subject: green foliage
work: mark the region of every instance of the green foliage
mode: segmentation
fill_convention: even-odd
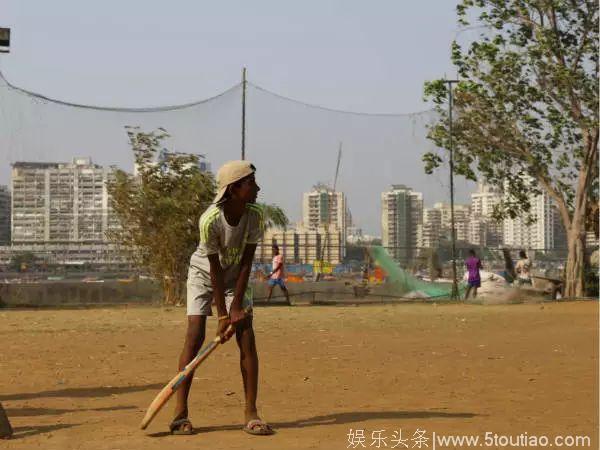
[[[472,180],[482,179],[508,193],[493,213],[497,219],[530,214],[529,195],[545,192],[555,201],[566,229],[570,248],[567,275],[567,292],[574,293],[569,285],[583,279],[582,259],[585,231],[590,222],[586,216],[597,212],[598,196],[598,69],[598,1],[541,0],[462,0],[457,7],[459,23],[467,26],[474,22],[484,29],[479,38],[463,48],[456,42],[452,45],[451,56],[461,80],[456,86],[454,93],[453,141],[455,153],[455,172]],[[440,148],[449,149],[449,128],[446,100],[448,96],[447,86],[441,79],[425,83],[425,97],[433,101],[441,118],[430,129],[429,137]],[[430,173],[443,162],[436,152],[424,156],[425,170]],[[582,284],[578,283],[577,295],[582,294]]]
[[[276,205],[271,204],[259,203],[259,206],[262,208],[264,216],[264,224],[265,230],[273,227],[278,228],[286,228],[289,224],[289,220],[285,213],[281,208]]]
[[[598,2],[555,0],[463,0],[457,7],[460,24],[470,25],[470,18],[475,17],[478,24],[486,27],[480,38],[464,49],[454,41],[451,54],[461,80],[455,90],[455,106],[456,118],[453,123],[456,173],[473,180],[483,177],[488,183],[508,189],[513,198],[498,205],[497,218],[528,212],[530,205],[525,200],[528,194],[546,191],[572,215],[576,207],[577,182],[582,179],[588,199],[597,201],[598,190],[597,171],[598,117]],[[431,128],[429,137],[441,148],[448,148],[447,86],[441,79],[425,83],[425,97],[436,103],[441,119]],[[428,174],[443,162],[439,155],[430,153],[423,157]]]
[[[168,154],[157,163],[157,155],[163,147],[163,141],[169,136],[163,128],[148,133],[141,131],[136,127],[126,127],[138,171],[137,177],[115,168],[114,177],[108,187],[112,205],[122,226],[109,234],[111,238],[130,251],[137,265],[162,281],[167,304],[182,302],[189,258],[199,243],[198,218],[211,203],[215,193],[215,184],[212,175],[201,171],[198,167],[198,157],[194,155]]]
[[[37,260],[36,256],[31,252],[19,252],[12,256],[8,265],[9,270],[18,272],[22,272],[27,271],[32,269],[36,266]]]

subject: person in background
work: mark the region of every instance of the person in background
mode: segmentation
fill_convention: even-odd
[[[525,251],[522,249],[519,253],[519,259],[515,267],[515,270],[517,274],[517,281],[519,286],[528,285],[532,285],[531,274],[531,268],[532,264]]]
[[[472,297],[476,298],[477,294],[477,290],[481,285],[480,271],[482,268],[482,264],[480,259],[476,255],[475,251],[473,249],[469,249],[469,255],[465,262],[468,272],[468,286],[465,295],[465,300],[468,299],[471,290],[473,293]]]
[[[272,269],[271,273],[268,275],[269,279],[268,281],[269,289],[268,295],[267,302],[271,299],[274,287],[277,285],[281,288],[286,298],[288,305],[292,305],[291,304],[288,291],[284,281],[284,262],[283,255],[279,254],[279,249],[277,245],[273,243],[272,250],[273,254]]]

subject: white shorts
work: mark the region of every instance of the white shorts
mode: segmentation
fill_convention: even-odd
[[[188,281],[187,286],[187,315],[189,316],[193,315],[212,316],[212,308],[213,294],[212,289],[207,288],[205,285]],[[253,300],[252,289],[248,287],[244,296],[242,307],[244,309],[253,306]],[[228,314],[229,313],[234,297],[234,289],[225,289],[225,303]]]

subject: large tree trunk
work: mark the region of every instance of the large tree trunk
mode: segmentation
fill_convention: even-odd
[[[578,221],[574,221],[572,229],[568,233],[568,254],[565,272],[565,285],[564,296],[568,298],[579,297],[583,297],[585,293],[585,287],[584,283],[585,277],[585,230],[580,226],[578,230],[574,228],[576,223],[582,224]]]
[[[587,150],[586,155],[580,169],[574,200],[574,209],[571,222],[567,228],[568,256],[565,274],[565,294],[566,298],[575,297],[583,297],[585,293],[585,259],[586,229],[588,206],[597,163],[598,149],[598,130],[594,128],[593,132],[584,129],[584,139]],[[562,205],[566,215],[566,205]],[[568,219],[563,223],[568,224]]]

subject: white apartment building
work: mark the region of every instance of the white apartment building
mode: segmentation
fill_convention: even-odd
[[[467,241],[473,244],[484,247],[500,247],[503,242],[503,226],[502,222],[495,221],[492,217],[494,207],[501,202],[502,194],[496,189],[484,183],[479,182],[477,192],[471,194],[471,216],[470,220]]]
[[[425,208],[423,211],[423,223],[421,237],[421,247],[431,248],[435,248],[439,247],[442,234],[442,211],[435,208]]]
[[[316,261],[322,260],[333,265],[340,264],[344,257],[342,250],[346,248],[342,244],[342,233],[335,227],[328,228],[322,227],[315,229],[309,229],[299,226],[293,229],[282,230],[273,228],[266,230],[263,240],[259,243],[256,252],[256,260],[265,263],[272,262],[272,245],[277,244],[285,262],[289,264],[312,264]]]
[[[557,212],[550,197],[545,193],[539,195],[532,195],[530,199],[531,205],[531,216],[536,218],[534,223],[528,224],[525,216],[518,217],[514,219],[508,218],[504,220],[504,244],[509,247],[515,248],[532,249],[555,249],[555,241],[554,237],[556,226],[555,220],[559,220]]]
[[[341,246],[341,252],[345,257],[345,246],[347,235],[347,229],[348,211],[345,194],[339,191],[334,191],[328,187],[322,184],[315,185],[312,191],[303,194],[302,215],[302,227],[307,230],[328,230],[332,233],[340,232],[342,237]]]
[[[107,188],[107,183],[112,175],[111,169],[106,168],[93,164],[90,158],[74,158],[71,163],[53,163],[17,162],[12,165],[12,178],[11,183],[12,197],[11,208],[12,212],[11,239],[13,243],[68,242],[108,242],[106,232],[119,226],[118,222],[111,208]]]
[[[456,234],[456,241],[467,241],[469,232],[470,206],[468,205],[454,204],[454,219]],[[441,235],[447,239],[451,239],[451,209],[450,204],[438,202],[434,204],[433,208],[439,210],[441,215]]]
[[[382,243],[392,257],[401,264],[407,264],[413,257],[417,256],[417,248],[422,241],[423,207],[423,197],[422,193],[412,191],[412,189],[404,185],[392,185],[391,190],[381,194],[382,214],[381,218],[382,234]]]

